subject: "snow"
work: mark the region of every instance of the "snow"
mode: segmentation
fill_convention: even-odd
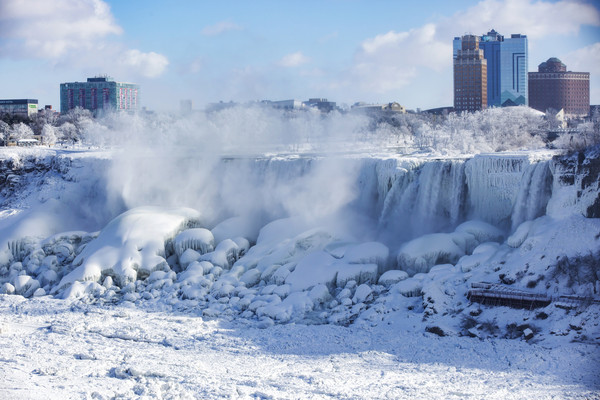
[[[597,352],[588,345],[577,343],[549,348],[540,344],[504,339],[479,341],[466,337],[439,337],[433,334],[415,333],[411,328],[419,317],[408,315],[385,326],[275,325],[261,329],[256,325],[203,319],[198,316],[146,311],[134,308],[86,306],[73,308],[68,302],[46,298],[32,299],[25,302],[14,296],[1,296],[0,301],[0,363],[3,398],[55,399],[68,397],[109,398],[115,397],[240,398],[439,398],[476,396],[493,399],[593,398],[597,392],[597,377],[593,368],[600,360]]]
[[[317,157],[228,160],[203,183],[223,205],[222,209],[203,191],[191,209],[160,203],[161,195],[146,198],[152,206],[133,207],[145,196],[103,188],[95,156],[67,156],[48,170],[49,160],[20,175],[21,192],[2,201],[0,238],[7,249],[0,260],[0,387],[1,398],[223,397],[260,398],[430,398],[475,397],[498,398],[593,398],[600,386],[597,376],[600,306],[594,300],[600,287],[600,277],[594,261],[600,247],[600,220],[581,215],[593,195],[578,199],[562,176],[569,171],[557,167],[547,154],[510,153],[449,160],[403,157],[350,157],[334,167]],[[466,292],[481,281],[556,297],[563,295],[587,296],[589,305],[554,302],[542,309],[514,309],[469,303]],[[102,201],[71,207],[91,186]],[[73,194],[56,201],[33,202],[37,190],[47,199],[69,187]],[[330,207],[319,209],[331,184],[340,190]],[[241,174],[230,183],[218,183],[235,172]],[[88,219],[92,205],[98,208],[93,224]],[[258,186],[247,193],[243,182]],[[71,178],[84,182],[79,190]],[[157,188],[139,188],[144,194]],[[240,206],[246,198],[251,207]]]
[[[100,233],[96,239],[89,243],[73,262],[77,267],[62,279],[58,286],[54,288],[53,293],[64,289],[76,281],[89,281],[98,282],[102,276],[111,276],[120,287],[136,280],[138,276],[143,277],[157,270],[166,267],[164,243],[166,239],[171,238],[184,226],[199,217],[199,213],[190,209],[175,209],[169,210],[147,207],[130,210],[111,221]]]

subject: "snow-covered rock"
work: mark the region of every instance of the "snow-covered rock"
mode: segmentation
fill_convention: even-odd
[[[389,286],[406,279],[410,276],[408,274],[406,271],[398,270],[389,270],[382,274],[379,279],[378,282],[380,285]]]

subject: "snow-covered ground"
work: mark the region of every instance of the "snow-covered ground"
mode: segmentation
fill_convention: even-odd
[[[87,150],[11,149],[1,155],[0,276],[0,397],[5,398],[239,398],[594,398],[600,389],[598,373],[600,333],[600,221],[597,217],[599,181],[597,174],[598,151],[556,159],[547,151],[503,153],[447,158],[392,154],[298,155],[216,158],[156,152],[133,154]],[[518,309],[482,305],[468,301],[468,290],[484,281],[502,288],[546,296],[553,301],[545,307]],[[565,302],[564,295],[579,297]]]
[[[497,339],[481,340],[464,337],[441,337],[415,329],[422,316],[408,313],[374,327],[365,325],[351,326],[286,324],[259,330],[255,324],[242,321],[205,320],[199,315],[147,311],[134,307],[90,305],[46,298],[26,300],[19,296],[1,296],[0,301],[0,344],[1,398],[6,399],[48,399],[83,398],[96,399],[129,398],[232,398],[400,399],[431,398],[459,399],[472,398],[502,399],[597,398],[599,389],[597,372],[600,356],[597,347],[579,343],[557,346],[546,343],[531,344],[520,340]]]

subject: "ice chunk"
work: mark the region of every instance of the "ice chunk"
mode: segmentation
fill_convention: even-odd
[[[315,286],[309,291],[309,297],[314,301],[312,302],[320,304],[324,303],[331,297],[328,288],[324,285],[320,284]]]
[[[41,286],[46,286],[46,285],[54,283],[58,281],[58,273],[51,269],[49,269],[40,274],[42,275],[37,278],[41,280],[40,281]]]
[[[14,294],[15,292],[15,287],[11,284],[7,282],[5,282],[0,288],[0,294]]]
[[[285,283],[290,284],[293,292],[309,289],[318,284],[323,284],[331,286],[335,283],[338,269],[332,264],[337,260],[329,254],[323,251],[317,251],[309,254],[299,261],[294,271],[286,278]]]
[[[20,275],[14,278],[13,284],[15,289],[15,293],[22,296],[27,297],[31,297],[33,294],[40,286],[39,282],[31,277],[27,275]]]
[[[173,242],[174,250],[177,256],[181,256],[187,249],[191,249],[203,254],[213,251],[215,240],[212,232],[207,229],[201,228],[191,228],[183,231],[176,236]]]
[[[240,258],[247,253],[250,248],[250,243],[246,238],[242,237],[235,237],[231,240],[238,246],[238,252],[237,256],[238,260]]]
[[[378,264],[350,264],[342,262],[337,262],[332,266],[337,269],[337,274],[336,283],[337,287],[344,287],[350,281],[354,281],[358,283],[375,283],[377,278],[378,268]]]
[[[352,299],[353,304],[363,303],[368,300],[372,299],[372,292],[373,292],[370,286],[366,284],[360,284],[362,285],[358,286]]]
[[[390,290],[396,291],[404,296],[409,297],[417,297],[421,295],[423,286],[423,280],[413,277],[399,282],[393,285]]]
[[[455,232],[464,232],[470,234],[474,237],[478,244],[486,242],[502,242],[504,238],[503,232],[499,229],[492,225],[482,221],[475,220],[471,220],[463,223],[456,228]],[[468,253],[472,250],[467,249]]]
[[[355,243],[343,241],[335,241],[330,243],[324,247],[324,250],[336,258],[341,259],[349,248],[355,245]]]
[[[231,267],[237,259],[239,254],[239,247],[233,240],[229,239],[225,239],[218,244],[214,251],[203,255],[200,259],[204,261],[209,261],[213,264],[221,267],[227,269],[231,268]]]
[[[404,270],[410,275],[428,272],[431,267],[437,264],[448,263],[456,263],[461,256],[465,255],[465,249],[458,245],[464,245],[464,241],[458,240],[463,237],[456,234],[436,233],[422,236],[406,243],[400,248],[397,258],[399,267]]]
[[[380,285],[389,286],[408,278],[408,274],[406,271],[396,270],[390,270],[381,275],[378,282]]]
[[[280,285],[275,287],[272,293],[277,295],[281,298],[284,299],[290,294],[291,290],[291,286],[286,284],[282,285]]]
[[[205,271],[212,269],[213,265],[207,262],[199,262],[195,261],[188,265],[187,269],[183,272],[179,274],[178,279],[180,282],[192,285],[198,283],[204,279],[204,275]]]
[[[349,263],[360,264],[377,264],[379,267],[379,271],[383,272],[387,269],[389,253],[388,247],[378,242],[366,242],[348,248],[343,257],[343,260]]]
[[[95,282],[82,282],[76,281],[63,293],[62,298],[65,299],[75,299],[83,297],[88,294],[96,297],[104,293],[106,290],[104,287]]]
[[[519,225],[515,231],[507,240],[507,244],[511,247],[516,248],[520,247],[527,238],[531,229],[533,225],[533,221],[526,221]]]
[[[286,238],[292,238],[305,231],[308,227],[307,222],[301,218],[284,218],[273,221],[266,225],[260,230],[256,243],[261,244],[272,242],[279,242]]]
[[[267,305],[261,309],[261,313],[281,322],[286,322],[293,318],[301,318],[308,312],[312,311],[314,308],[314,301],[310,297],[308,292],[293,292],[280,303]]]
[[[240,281],[242,282],[248,287],[254,286],[260,282],[261,278],[261,273],[258,269],[254,268],[247,271],[241,276]]]
[[[473,255],[483,253],[493,253],[497,251],[500,246],[498,243],[494,242],[487,242],[481,244],[474,249],[472,253]]]
[[[195,261],[199,260],[201,256],[201,254],[191,248],[187,248],[180,256],[179,259],[179,263],[183,269],[187,269],[188,265]]]
[[[293,263],[288,263],[284,265],[279,267],[272,275],[271,280],[270,278],[269,283],[275,283],[276,285],[280,285],[284,284],[287,278],[291,273],[291,269],[295,268],[295,264]]]

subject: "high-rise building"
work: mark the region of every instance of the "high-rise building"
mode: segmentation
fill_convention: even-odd
[[[5,100],[0,100],[0,114],[8,114],[20,116],[24,118],[30,117],[38,112],[38,99],[7,99]]]
[[[518,34],[512,34],[509,39],[492,29],[486,34],[479,37],[479,48],[483,50],[484,57],[487,61],[487,106],[503,106],[528,105],[528,44],[526,35]],[[456,36],[453,41],[454,57],[456,59],[457,52],[461,47],[462,38]]]
[[[461,37],[461,48],[457,50],[454,59],[454,107],[456,111],[474,111],[486,108],[487,104],[487,62],[484,57],[483,50],[479,48],[480,38],[474,35],[466,35]]]
[[[566,65],[557,58],[553,57],[538,65],[538,72],[529,72],[529,103],[530,107],[545,112],[549,109],[553,109],[557,111],[564,110],[564,113],[569,116],[583,116],[588,115],[590,108],[590,86],[589,84],[590,76],[589,72],[575,72],[567,71]]]
[[[60,84],[60,107],[62,114],[76,107],[80,107],[91,111],[95,114],[101,111],[126,111],[137,110],[139,106],[139,85],[131,83],[116,82],[113,78],[105,76],[99,77],[87,78],[87,82],[73,82]]]

